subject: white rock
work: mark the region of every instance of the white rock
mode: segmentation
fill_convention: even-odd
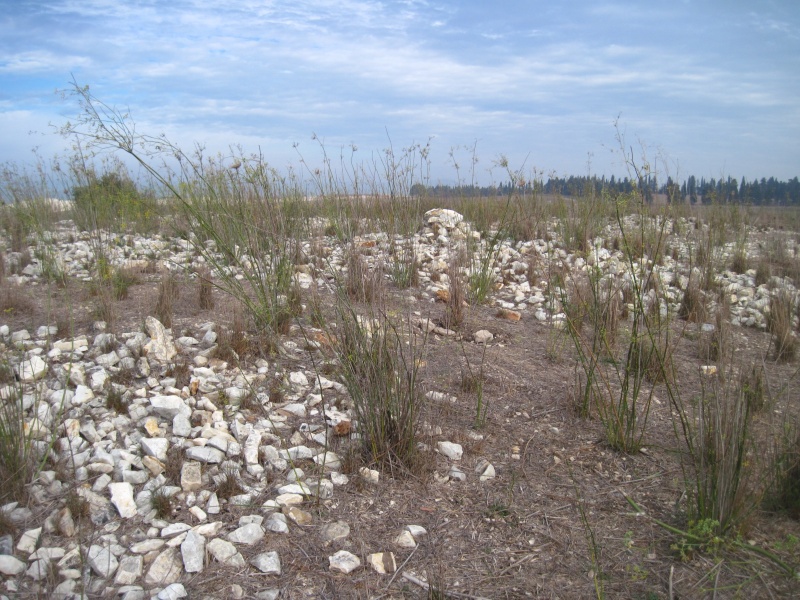
[[[182,583],[172,583],[159,592],[157,596],[157,600],[176,600],[188,597],[188,595]]]
[[[111,495],[111,502],[117,509],[122,518],[130,518],[137,515],[137,509],[133,494],[133,486],[127,482],[110,483],[109,488]]]
[[[145,328],[152,341],[146,343],[143,349],[147,356],[162,362],[169,362],[174,358],[177,352],[171,337],[162,323],[152,316],[148,316],[145,321]]]
[[[140,578],[143,571],[143,556],[134,554],[125,556],[120,560],[114,581],[114,584],[119,586],[124,585],[132,585]]]
[[[445,441],[441,441],[437,443],[437,448],[439,452],[448,458],[452,460],[461,460],[463,453],[462,445],[454,443]]]
[[[182,564],[178,557],[176,549],[169,547],[160,553],[153,561],[144,578],[144,584],[149,587],[164,586],[177,582],[180,578],[182,573]]]
[[[169,447],[169,441],[164,438],[142,438],[140,442],[142,450],[146,456],[151,456],[163,462],[167,460],[167,454]]]
[[[246,465],[255,465],[259,463],[259,447],[261,442],[262,436],[260,432],[255,430],[248,435],[243,447],[243,453]]]
[[[90,567],[97,576],[104,578],[108,578],[114,574],[119,564],[116,558],[107,547],[96,545],[92,545],[87,554],[87,560]]]
[[[206,541],[205,538],[194,531],[190,529],[180,547],[185,571],[189,573],[194,573],[203,571]]]
[[[150,398],[151,411],[162,417],[172,420],[177,414],[184,414],[188,419],[191,415],[191,409],[180,396],[174,395],[161,395]]]
[[[394,542],[397,546],[407,548],[414,548],[417,544],[413,535],[408,531],[404,529],[394,540]]]
[[[38,542],[42,531],[42,527],[37,528],[25,531],[21,536],[19,541],[17,544],[16,549],[21,552],[27,554],[33,553],[36,548]]]
[[[263,528],[259,524],[253,523],[248,523],[238,528],[226,536],[229,542],[238,543],[248,545],[252,545],[264,538],[265,533]]]
[[[391,552],[381,552],[368,555],[368,562],[375,571],[381,574],[393,573],[396,569],[396,563],[394,554]]]
[[[481,344],[485,344],[493,340],[493,334],[487,330],[479,330],[474,333],[473,338],[476,343]]]
[[[26,570],[26,563],[11,555],[0,555],[0,572],[4,575],[17,575]]]
[[[250,564],[263,573],[273,575],[281,575],[281,564],[278,552],[276,551],[269,551],[256,555],[249,560]]]
[[[214,464],[221,463],[225,458],[225,453],[219,449],[206,445],[208,446],[193,446],[187,449],[185,454],[187,459],[209,464]]]
[[[244,567],[245,563],[244,559],[233,544],[227,541],[216,538],[207,543],[206,547],[209,553],[220,563],[235,567]]]
[[[33,382],[45,376],[48,370],[48,366],[44,360],[38,356],[32,355],[15,368],[21,382],[26,383]]]
[[[330,570],[348,574],[361,566],[361,562],[359,558],[350,552],[343,550],[341,550],[329,557],[329,566]]]

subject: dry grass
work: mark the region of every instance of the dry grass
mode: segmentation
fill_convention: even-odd
[[[206,268],[197,271],[198,287],[198,304],[202,310],[210,310],[214,308],[213,287],[210,271]]]
[[[377,265],[371,269],[359,249],[353,246],[349,250],[347,262],[347,271],[345,281],[345,287],[347,295],[352,301],[371,303],[381,299],[383,292],[383,275],[381,266]]]
[[[785,289],[780,289],[770,297],[770,308],[767,321],[767,327],[772,336],[771,345],[774,360],[786,362],[794,358],[797,352],[798,341],[793,329],[793,319],[795,311],[795,299],[793,293]]]
[[[164,326],[168,328],[172,327],[172,322],[174,310],[174,303],[179,297],[180,292],[176,276],[168,270],[163,270],[158,288],[158,298],[154,309],[154,315]]]

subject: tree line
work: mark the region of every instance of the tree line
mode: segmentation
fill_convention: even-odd
[[[604,176],[591,176],[550,177],[546,180],[506,182],[488,186],[438,184],[431,186],[416,183],[410,190],[412,195],[435,197],[450,197],[454,196],[477,197],[507,196],[515,189],[525,192],[533,192],[571,197],[585,196],[592,193],[600,194],[604,191],[611,193],[628,193],[640,188],[647,202],[652,202],[658,193],[669,202],[683,202],[709,204],[717,202],[726,203],[741,203],[759,205],[800,205],[800,181],[797,176],[787,181],[780,181],[774,177],[749,180],[732,178],[709,179],[692,176],[680,183],[669,177],[661,183],[655,174],[644,176],[640,181],[612,176],[608,178]]]

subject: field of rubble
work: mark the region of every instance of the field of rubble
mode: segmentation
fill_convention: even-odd
[[[542,205],[573,207],[560,214],[545,208],[525,230],[489,218],[482,224],[464,207],[481,199],[418,208],[406,232],[381,230],[349,215],[347,232],[329,215],[314,216],[301,239],[293,239],[287,292],[273,298],[283,317],[258,327],[263,264],[252,247],[224,253],[220,239],[198,240],[196,229],[141,233],[81,228],[62,204],[44,229],[0,230],[0,398],[0,452],[6,465],[22,456],[27,470],[5,468],[0,516],[0,596],[8,598],[286,598],[676,598],[788,598],[800,596],[800,456],[797,340],[800,222],[795,209],[704,207],[657,208],[582,222],[574,200],[539,198]],[[412,445],[379,450],[364,417],[382,372],[389,395],[408,383],[402,406],[381,407],[381,433]],[[659,323],[650,338],[657,362],[629,380],[636,323]],[[729,407],[746,406],[743,429],[726,429]],[[696,515],[700,488],[718,505],[701,520]],[[633,429],[619,440],[608,433],[624,417]],[[360,344],[367,344],[366,368],[353,361]],[[370,354],[371,342],[393,337],[394,343]],[[778,310],[788,310],[788,329],[779,327]],[[622,395],[634,404],[618,412]]]

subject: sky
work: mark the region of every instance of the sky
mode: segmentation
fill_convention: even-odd
[[[670,177],[791,178],[800,174],[800,4],[797,0],[632,2],[600,0],[529,1],[345,0],[0,0],[0,163],[32,163],[32,148],[45,158],[64,151],[71,142],[55,132],[68,121],[74,122],[81,110],[73,97],[59,93],[75,83],[88,86],[95,97],[129,114],[139,132],[165,136],[188,152],[199,143],[210,153],[230,157],[232,145],[260,154],[277,169],[319,164],[323,153],[369,163],[391,146],[398,155],[405,148],[430,144],[430,183],[452,183],[460,179],[487,183],[504,181],[503,157],[513,171],[560,175],[626,175],[621,146]]]

